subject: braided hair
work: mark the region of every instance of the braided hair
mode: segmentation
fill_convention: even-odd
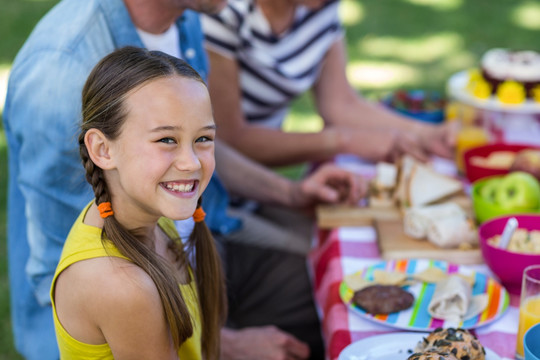
[[[82,95],[82,123],[79,138],[79,149],[87,180],[93,188],[96,204],[110,202],[111,198],[103,170],[94,164],[90,157],[84,141],[85,133],[92,128],[100,130],[108,139],[113,140],[118,137],[127,114],[123,103],[130,90],[150,81],[169,76],[180,76],[205,83],[199,74],[184,61],[158,51],[149,51],[134,47],[125,47],[115,51],[104,58],[94,67],[85,84]],[[181,264],[181,269],[187,270],[188,262],[185,251],[195,251],[194,275],[197,286],[202,325],[202,351],[206,359],[219,359],[219,332],[225,320],[226,308],[225,290],[220,259],[211,234],[204,221],[196,223],[185,250],[180,241],[174,241],[170,244]],[[183,297],[175,276],[177,269],[147,246],[138,235],[127,229],[112,216],[105,217],[101,241],[110,241],[121,253],[146,272],[153,280],[158,290],[175,347],[177,348],[193,334],[193,324],[186,302]]]

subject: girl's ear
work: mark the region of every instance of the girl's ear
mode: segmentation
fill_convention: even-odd
[[[110,142],[102,132],[98,129],[92,128],[87,131],[84,138],[85,143],[90,157],[94,164],[104,170],[109,170],[114,168],[114,164],[110,155]]]

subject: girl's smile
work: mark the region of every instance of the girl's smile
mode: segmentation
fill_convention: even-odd
[[[108,141],[108,153],[110,160],[104,174],[113,193],[112,201],[119,217],[119,221],[129,224],[128,227],[140,227],[162,216],[177,220],[191,217],[196,207],[197,201],[207,186],[214,170],[214,150],[215,126],[208,93],[205,85],[195,80],[177,76],[170,76],[150,81],[128,93],[124,101],[126,116],[117,138]]]
[[[193,181],[182,181],[170,182],[162,183],[162,186],[167,190],[171,192],[176,195],[184,195],[191,196],[196,193],[196,188],[198,183],[198,179]]]

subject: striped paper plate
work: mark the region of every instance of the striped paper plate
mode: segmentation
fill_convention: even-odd
[[[410,274],[418,273],[430,267],[437,267],[449,273],[461,273],[467,275],[475,274],[475,283],[473,287],[473,296],[486,293],[490,299],[488,305],[482,313],[457,324],[439,319],[432,318],[427,311],[428,306],[435,289],[435,283],[418,283],[404,288],[415,296],[415,302],[411,308],[396,313],[375,315],[367,313],[351,301],[354,293],[343,280],[340,285],[339,291],[342,301],[355,313],[370,320],[393,327],[406,330],[429,331],[438,327],[458,327],[470,329],[485,325],[495,320],[505,312],[509,305],[509,295],[503,286],[493,278],[481,273],[475,272],[467,267],[436,260],[416,259],[408,259],[404,260],[395,260],[379,263],[358,272],[366,279],[373,279],[373,271],[377,269],[391,271],[398,271]]]

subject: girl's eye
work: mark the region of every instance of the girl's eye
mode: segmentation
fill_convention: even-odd
[[[158,142],[164,143],[167,144],[172,144],[176,143],[174,139],[172,138],[163,138],[158,140]]]
[[[214,140],[210,137],[206,136],[202,136],[200,137],[195,141],[198,142],[210,142]]]

